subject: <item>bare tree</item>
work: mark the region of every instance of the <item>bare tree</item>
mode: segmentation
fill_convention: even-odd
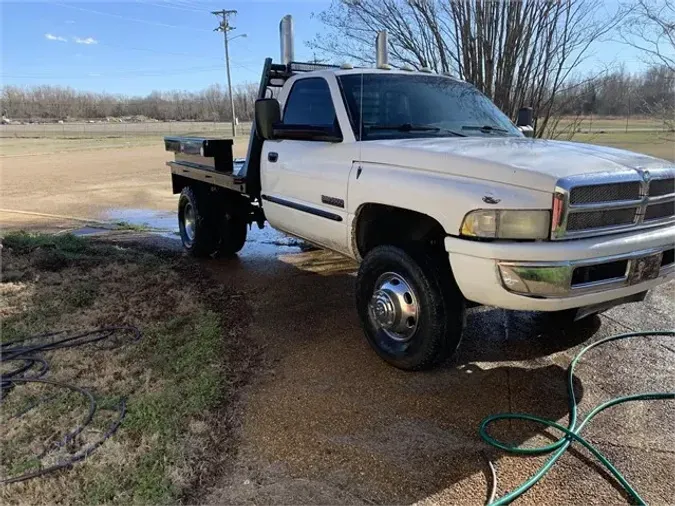
[[[341,59],[347,58],[363,63],[373,63],[373,42],[376,31],[386,29],[389,34],[391,61],[394,65],[428,66],[438,72],[451,72],[472,83],[495,102],[508,115],[514,118],[519,107],[530,104],[535,109],[537,135],[541,136],[548,132],[550,118],[555,112],[557,94],[588,54],[590,48],[618,25],[624,14],[622,9],[609,13],[601,0],[528,0],[512,1],[478,0],[334,0],[329,9],[319,14],[319,19],[330,29],[327,33],[316,36],[309,46]]]
[[[629,45],[641,51],[650,59],[651,63],[664,66],[675,72],[675,0],[636,0],[631,4],[626,5],[629,13],[620,27],[620,34],[623,41]]]

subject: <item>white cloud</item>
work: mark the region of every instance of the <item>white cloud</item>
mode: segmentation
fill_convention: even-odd
[[[91,37],[83,38],[78,37],[74,37],[74,41],[78,44],[83,44],[87,45],[98,44],[97,40]]]
[[[68,24],[75,24],[75,21],[73,20],[66,20],[65,23]]]
[[[59,36],[54,35],[50,33],[46,33],[45,36],[46,39],[54,41],[67,42],[67,40],[65,37]]]

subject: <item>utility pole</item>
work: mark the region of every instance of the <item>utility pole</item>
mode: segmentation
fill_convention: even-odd
[[[213,30],[223,32],[224,38],[225,57],[228,83],[228,89],[230,97],[232,117],[232,133],[233,139],[236,135],[236,118],[234,106],[234,100],[232,90],[230,72],[229,52],[228,41],[228,33],[236,28],[229,24],[229,15],[236,15],[237,11],[235,10],[219,10],[211,13],[221,18],[219,26]]]

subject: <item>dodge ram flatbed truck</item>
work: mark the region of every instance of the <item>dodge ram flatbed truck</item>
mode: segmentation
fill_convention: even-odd
[[[246,160],[232,160],[232,140],[170,137],[165,139],[166,149],[176,153],[171,165],[173,193],[180,193],[178,212],[181,239],[186,249],[195,255],[234,254],[243,247],[248,227],[255,222],[262,228],[266,223],[283,232],[355,259],[359,264],[355,303],[367,340],[378,355],[398,368],[414,370],[430,367],[452,354],[459,344],[468,304],[484,304],[508,309],[560,312],[572,320],[627,302],[642,300],[648,290],[675,277],[675,165],[671,162],[618,149],[576,143],[526,138],[522,132],[532,121],[525,110],[515,125],[472,85],[447,76],[387,68],[361,69],[292,62],[275,64],[268,58],[264,66]]]

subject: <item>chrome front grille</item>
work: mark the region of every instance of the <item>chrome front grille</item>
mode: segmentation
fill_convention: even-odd
[[[671,194],[675,194],[675,178],[664,178],[666,179],[655,180],[651,181],[649,187],[649,196],[654,197],[661,196]]]
[[[625,209],[593,211],[581,213],[570,214],[568,218],[567,227],[567,232],[575,231],[599,228],[607,226],[629,225],[635,222],[639,207]]]
[[[670,169],[594,174],[567,178],[558,182],[554,199],[552,231],[552,239],[580,238],[660,225],[675,222],[675,167]]]
[[[644,222],[648,222],[654,220],[658,220],[666,218],[675,215],[675,202],[671,201],[657,204],[648,205],[645,212],[644,218]]]
[[[635,200],[640,198],[640,182],[631,182],[629,183],[618,183],[602,184],[590,186],[581,186],[570,189],[570,204],[579,204],[601,202],[608,202],[626,200]]]

